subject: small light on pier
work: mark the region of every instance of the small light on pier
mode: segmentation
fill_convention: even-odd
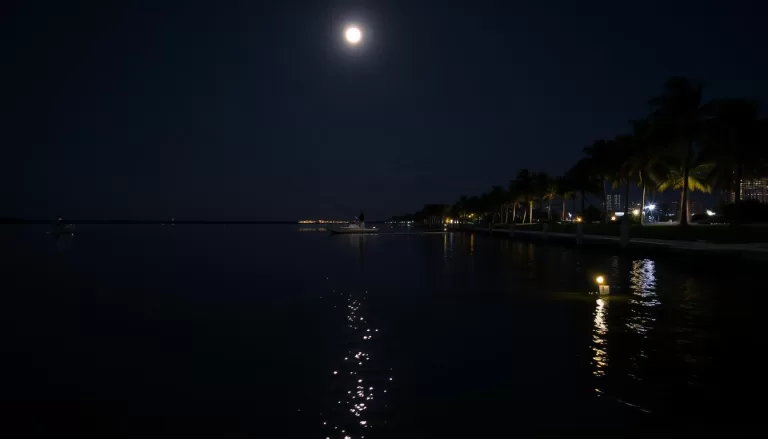
[[[609,285],[605,285],[605,278],[602,276],[597,276],[595,280],[598,285],[600,295],[609,295],[610,293],[610,287]]]

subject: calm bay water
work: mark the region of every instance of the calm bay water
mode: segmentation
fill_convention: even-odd
[[[758,293],[766,275],[753,267],[681,258],[631,255],[518,242],[471,234],[428,235],[333,236],[298,226],[205,226],[79,226],[74,237],[51,238],[41,226],[6,226],[0,231],[2,272],[2,428],[19,434],[63,432],[163,437],[203,433],[226,437],[392,437],[444,437],[450,434],[507,436],[580,432],[629,435],[648,431],[717,424],[741,425],[759,420],[759,397],[765,393],[761,349],[766,333],[761,319],[764,300]],[[605,299],[592,294],[596,275],[605,275],[613,293]]]

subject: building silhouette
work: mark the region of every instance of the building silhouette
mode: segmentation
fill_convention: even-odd
[[[754,200],[763,203],[768,203],[768,178],[758,178],[760,179],[741,180],[740,184],[741,192],[741,200]],[[734,190],[730,195],[730,202],[735,202],[736,195]]]

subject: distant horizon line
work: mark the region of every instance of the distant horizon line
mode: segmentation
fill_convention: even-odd
[[[321,226],[331,224],[331,221],[338,221],[339,224],[346,222],[342,220],[322,220],[328,222],[320,223],[319,221],[314,223],[307,223],[306,220],[173,220],[168,220],[144,219],[140,220],[118,219],[80,219],[68,220],[62,219],[62,223],[71,224],[261,224],[265,225],[272,224],[279,225],[277,224],[313,225],[317,225]],[[10,217],[0,217],[0,224],[47,224],[56,223],[58,219],[30,219]],[[374,220],[366,222],[373,223],[382,223],[389,220]]]

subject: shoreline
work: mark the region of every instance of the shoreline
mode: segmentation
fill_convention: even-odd
[[[673,240],[638,238],[630,237],[626,247],[621,247],[620,236],[582,234],[582,244],[577,243],[577,233],[548,232],[500,228],[472,228],[464,227],[455,229],[455,231],[474,233],[483,233],[515,240],[535,241],[543,243],[570,244],[576,246],[604,247],[624,251],[650,251],[684,255],[738,258],[743,261],[756,262],[768,262],[768,244],[762,243],[742,244],[717,244],[708,242]]]

